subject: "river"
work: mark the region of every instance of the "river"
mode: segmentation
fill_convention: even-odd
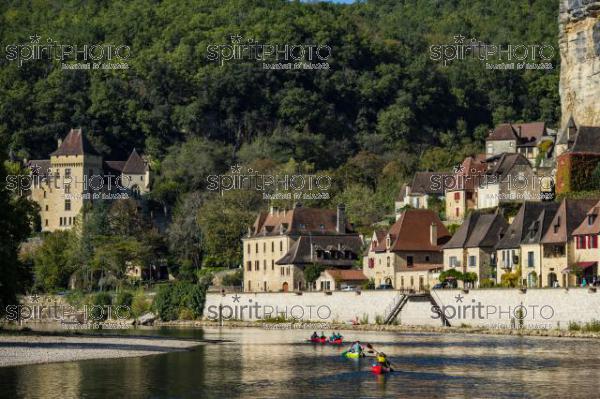
[[[124,334],[146,334],[193,338],[227,340],[223,343],[202,345],[189,352],[178,352],[135,358],[96,360],[0,368],[0,397],[13,398],[256,398],[307,398],[462,397],[597,397],[600,374],[600,346],[595,340],[453,334],[395,333],[345,331],[345,338],[371,342],[374,348],[386,352],[399,371],[385,376],[373,375],[370,370],[371,359],[351,360],[341,357],[342,348],[308,343],[304,340],[311,332],[304,330],[224,329],[161,328],[149,330],[127,330]]]

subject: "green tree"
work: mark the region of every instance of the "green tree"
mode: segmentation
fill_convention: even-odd
[[[56,231],[46,235],[43,244],[37,250],[34,256],[35,278],[35,283],[36,287],[44,291],[49,292],[68,288],[69,280],[71,276],[76,270],[76,266],[73,261],[73,247],[75,240],[73,232],[67,231]]]

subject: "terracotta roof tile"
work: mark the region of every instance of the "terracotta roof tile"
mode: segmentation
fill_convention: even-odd
[[[329,275],[336,280],[347,281],[363,281],[368,279],[361,270],[354,270],[332,269],[328,269],[324,272]]]

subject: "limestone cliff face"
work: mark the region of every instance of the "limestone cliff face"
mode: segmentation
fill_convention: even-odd
[[[560,89],[562,116],[562,127],[566,126],[569,116],[573,115],[577,125],[591,125],[600,126],[600,1],[590,0],[561,0],[559,21],[560,29],[559,43],[561,58]]]

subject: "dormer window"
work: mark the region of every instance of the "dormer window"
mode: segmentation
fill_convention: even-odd
[[[594,224],[596,217],[597,216],[593,214],[589,214],[591,215],[588,215],[588,225],[590,225],[590,226]]]
[[[388,250],[391,246],[391,237],[388,235],[386,238],[386,247]]]

